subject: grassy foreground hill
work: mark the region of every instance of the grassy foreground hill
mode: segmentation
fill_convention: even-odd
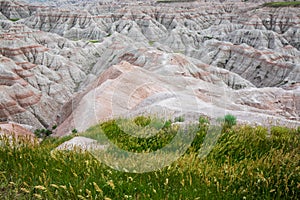
[[[0,199],[132,199],[300,199],[300,135],[299,130],[282,127],[273,127],[269,130],[260,126],[252,127],[247,125],[225,126],[224,127],[216,145],[207,157],[200,159],[197,154],[208,128],[202,121],[198,128],[196,137],[191,146],[186,153],[171,165],[158,171],[145,173],[127,173],[114,170],[101,163],[88,152],[68,151],[59,151],[54,154],[50,152],[63,142],[69,139],[75,135],[62,138],[48,138],[40,143],[19,138],[14,140],[5,137],[1,137],[0,148]],[[101,128],[108,136],[110,140],[128,150],[137,152],[144,148],[148,150],[154,150],[166,144],[172,136],[174,125],[170,124],[165,124],[159,137],[156,137],[150,145],[142,146],[118,129],[114,121],[109,121],[89,129],[82,135],[90,135],[97,134],[97,129]],[[138,125],[143,126],[147,125],[147,121]]]

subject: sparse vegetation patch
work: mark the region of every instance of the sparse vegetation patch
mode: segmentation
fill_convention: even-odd
[[[94,43],[99,43],[101,41],[97,40],[89,40],[89,42]]]
[[[9,21],[15,22],[21,19],[19,18],[12,18],[8,20],[11,20]]]

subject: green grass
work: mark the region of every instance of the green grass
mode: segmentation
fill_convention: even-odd
[[[196,137],[188,151],[171,165],[158,171],[138,174],[116,171],[104,165],[87,152],[61,151],[54,153],[49,153],[58,145],[74,136],[69,136],[65,138],[47,138],[41,143],[32,143],[25,139],[21,141],[14,140],[14,145],[10,144],[8,138],[2,137],[0,144],[0,199],[146,199],[257,199],[298,199],[300,195],[300,134],[299,130],[282,127],[272,127],[269,133],[267,128],[236,125],[223,130],[216,145],[207,157],[200,159],[197,155],[198,150],[201,146],[207,131],[209,122],[206,118],[201,118]],[[147,140],[152,137],[145,138],[145,146],[139,144],[139,140],[134,139],[135,137],[129,136],[117,127],[118,121],[114,120],[106,122],[90,128],[83,135],[100,140],[99,132],[104,132],[110,140],[124,148],[132,151],[139,152],[143,149],[148,150],[154,150],[169,142],[175,128],[175,124],[164,127],[164,124],[154,120],[148,121],[144,117],[133,121],[139,127],[155,126],[162,127],[160,133],[155,137],[153,142]],[[125,120],[125,124],[129,121]]]
[[[158,128],[148,129],[150,133],[148,137],[134,137],[126,132],[133,132],[129,130],[125,131],[121,129],[117,120],[113,120],[103,123],[98,127],[96,129],[96,133],[88,131],[82,135],[101,141],[105,139],[99,139],[99,133],[98,129],[104,130],[103,131],[110,141],[113,141],[118,147],[127,151],[136,152],[142,152],[144,151],[149,152],[154,151],[160,149],[170,142],[172,138],[176,135],[176,127],[172,128],[168,127],[167,123],[163,124],[158,122],[157,127]],[[143,121],[146,119],[140,120],[140,118],[135,118],[134,123],[139,127],[144,127],[150,123],[150,121]],[[141,135],[145,135],[144,129],[141,129]],[[151,133],[157,133],[154,135]],[[137,132],[137,129],[134,130]],[[137,133],[134,134],[138,135]]]
[[[268,7],[299,7],[300,5],[300,1],[292,1],[288,2],[274,2],[264,3],[263,6]]]

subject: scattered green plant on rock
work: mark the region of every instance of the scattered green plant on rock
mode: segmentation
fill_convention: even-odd
[[[73,134],[78,133],[78,130],[74,128],[73,130],[72,128],[72,132]]]
[[[101,41],[97,40],[89,40],[89,42],[94,43],[99,43]]]
[[[11,20],[9,21],[15,22],[21,19],[19,18],[12,18],[8,20]]]
[[[58,127],[57,126],[56,124],[52,126],[52,130],[54,130]]]
[[[150,46],[154,46],[153,45],[155,41],[150,41],[148,42]]]
[[[185,120],[184,116],[179,116],[174,118],[174,122],[184,122]]]
[[[36,137],[40,138],[44,138],[50,136],[52,133],[52,131],[47,129],[36,129],[34,132],[34,133],[36,136]]]

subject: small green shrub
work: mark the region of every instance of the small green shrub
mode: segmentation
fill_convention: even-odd
[[[154,42],[155,41],[150,41],[148,42],[150,46],[153,46]]]
[[[72,131],[73,134],[78,133],[77,129],[74,128]]]
[[[235,125],[236,125],[236,117],[234,115],[228,114],[224,116],[224,124],[225,126],[230,128]]]
[[[52,133],[52,131],[47,129],[36,129],[34,132],[35,136],[39,138],[44,138],[51,135]]]
[[[54,130],[58,127],[57,126],[56,124],[52,126],[52,130]]]
[[[21,19],[19,18],[12,18],[8,20],[11,20],[9,21],[15,22]]]
[[[209,119],[208,117],[204,116],[200,116],[199,119],[199,124],[202,126],[206,126],[210,124]]]
[[[204,36],[203,38],[207,40],[209,40],[213,39],[213,36]]]
[[[179,116],[174,118],[174,122],[184,122],[185,120],[184,116]]]
[[[170,128],[172,124],[172,121],[171,120],[167,120],[164,125],[163,128]]]
[[[99,43],[99,40],[89,40],[89,42],[94,43]]]
[[[206,133],[209,127],[210,123],[209,119],[207,118],[209,117],[204,116],[200,116],[199,119],[199,130],[200,132],[204,132]]]

